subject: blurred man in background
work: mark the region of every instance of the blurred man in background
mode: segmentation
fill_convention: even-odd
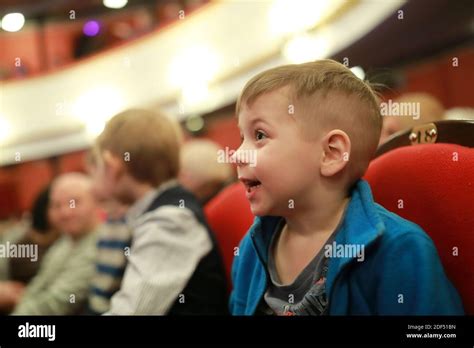
[[[23,224],[19,224],[11,230],[0,236],[0,245],[3,247],[13,247],[18,249],[34,247],[35,255],[32,257],[25,257],[25,255],[15,255],[15,257],[4,257],[0,258],[0,302],[0,313],[7,313],[11,311],[23,294],[24,288],[37,273],[41,264],[43,257],[49,248],[59,238],[59,232],[51,225],[48,213],[50,186],[48,185],[37,195],[30,211],[31,221],[22,228]]]
[[[16,315],[66,315],[75,314],[81,311],[87,297],[90,281],[94,271],[95,245],[97,232],[99,228],[98,206],[92,192],[92,185],[90,179],[86,175],[78,173],[68,173],[57,178],[52,184],[49,211],[50,222],[63,234],[60,238],[50,249],[45,256],[38,273],[26,288],[24,293],[12,313]]]
[[[400,131],[407,130],[417,125],[438,121],[443,119],[445,110],[441,102],[431,95],[427,93],[406,93],[393,100],[393,104],[397,104],[397,108],[402,113],[395,115],[390,115],[390,113],[385,116],[382,112],[383,118],[383,125],[379,144],[381,144],[388,140],[390,136]],[[415,114],[407,111],[416,110]],[[404,107],[405,105],[411,107]]]
[[[32,207],[31,214],[32,218],[31,227],[24,236],[16,243],[21,244],[33,244],[38,245],[38,260],[32,262],[26,258],[11,258],[9,264],[9,279],[22,282],[26,284],[37,274],[43,257],[49,248],[59,238],[60,234],[57,229],[52,226],[48,214],[48,210],[50,199],[50,187],[49,185],[39,193]]]

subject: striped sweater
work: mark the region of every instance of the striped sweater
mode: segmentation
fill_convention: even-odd
[[[97,256],[94,276],[91,283],[88,301],[87,315],[100,315],[108,311],[110,307],[110,299],[120,288],[121,283],[126,266],[130,248],[131,235],[131,231],[124,219],[118,220],[111,220],[109,219],[105,225],[99,237],[97,244]]]

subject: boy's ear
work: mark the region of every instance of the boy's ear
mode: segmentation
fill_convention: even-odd
[[[347,165],[351,151],[351,142],[349,136],[342,130],[337,129],[329,132],[322,139],[322,153],[320,167],[320,171],[321,175],[328,177],[336,174],[342,170]]]
[[[108,176],[116,182],[123,175],[125,171],[125,167],[123,162],[122,159],[117,156],[113,154],[110,151],[106,150],[103,153],[103,159],[105,167],[105,170]]]

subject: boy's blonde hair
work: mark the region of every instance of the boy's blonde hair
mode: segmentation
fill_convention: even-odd
[[[260,96],[284,87],[288,88],[289,100],[294,100],[293,104],[295,117],[308,121],[319,128],[309,127],[306,122],[303,128],[306,134],[310,131],[314,136],[322,131],[329,131],[333,129],[340,129],[346,132],[351,140],[351,151],[349,165],[351,183],[363,175],[376,150],[380,136],[382,124],[378,96],[369,84],[359,79],[352,71],[342,64],[330,59],[325,59],[307,63],[281,66],[263,72],[255,76],[246,84],[237,101],[236,108],[237,116],[244,106],[250,107],[253,102]]]
[[[177,177],[179,170],[179,156],[182,134],[178,124],[159,112],[140,109],[131,109],[118,114],[108,121],[104,130],[97,139],[95,153],[100,155],[104,151],[108,150],[114,155],[123,159],[129,174],[138,181],[148,183],[156,187],[164,181]]]

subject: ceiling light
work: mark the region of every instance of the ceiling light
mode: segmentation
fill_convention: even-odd
[[[204,125],[204,119],[200,116],[194,116],[186,119],[185,124],[187,129],[191,132],[198,132],[203,129]]]
[[[98,22],[94,20],[90,20],[85,23],[83,27],[83,33],[87,36],[91,36],[89,37],[95,36],[99,33],[100,29],[100,25]]]
[[[25,17],[20,13],[10,13],[5,15],[2,19],[1,24],[3,30],[10,32],[16,32],[20,30],[24,25],[25,21]]]
[[[91,89],[77,99],[73,105],[73,115],[84,123],[88,134],[95,137],[101,133],[107,121],[113,116],[124,109],[123,95],[119,91],[111,87],[100,87]]]
[[[330,14],[337,10],[341,5],[342,1],[340,0],[331,1],[327,0],[276,0],[270,11],[268,20],[270,32],[279,35],[283,35],[300,32],[313,27]]]
[[[128,0],[103,0],[103,5],[108,8],[115,9],[119,9],[125,7],[128,2]]]
[[[327,56],[328,48],[328,44],[326,40],[320,37],[316,37],[307,35],[298,35],[292,39],[284,46],[283,51],[283,55],[289,62],[297,64],[312,61],[323,58]]]
[[[362,67],[358,66],[355,66],[351,68],[350,69],[359,79],[364,80],[365,77],[365,73]]]

